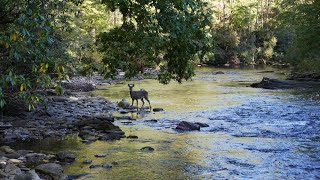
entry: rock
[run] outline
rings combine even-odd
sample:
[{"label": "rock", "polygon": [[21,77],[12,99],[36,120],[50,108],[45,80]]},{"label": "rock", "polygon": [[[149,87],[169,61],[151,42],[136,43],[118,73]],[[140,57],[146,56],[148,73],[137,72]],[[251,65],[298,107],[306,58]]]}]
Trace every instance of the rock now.
[{"label": "rock", "polygon": [[147,151],[151,152],[155,150],[153,147],[147,146],[140,149],[142,151]]},{"label": "rock", "polygon": [[126,138],[131,139],[137,139],[139,137],[135,135],[130,135]]},{"label": "rock", "polygon": [[24,162],[18,159],[10,159],[6,162],[14,165],[19,165],[24,163]]},{"label": "rock", "polygon": [[92,160],[91,159],[87,159],[83,161],[83,164],[91,164],[92,162]]},{"label": "rock", "polygon": [[200,125],[198,125],[198,124],[185,121],[181,121],[183,122],[180,122],[176,128],[177,129],[185,131],[200,130]]},{"label": "rock", "polygon": [[4,130],[12,128],[12,125],[10,124],[1,124],[0,126],[0,130]]},{"label": "rock", "polygon": [[86,118],[81,120],[75,124],[80,128],[84,127],[85,126],[90,126],[94,128],[96,130],[118,130],[122,131],[121,130],[118,126],[113,125],[110,121],[105,121],[97,119],[90,118]]},{"label": "rock", "polygon": [[60,152],[55,156],[57,156],[57,160],[62,161],[60,162],[65,162],[70,163],[75,161],[76,156],[74,154],[67,152]]},{"label": "rock", "polygon": [[120,115],[121,114],[126,114],[130,112],[127,110],[121,109],[123,110],[119,110]]},{"label": "rock", "polygon": [[312,88],[311,86],[307,85],[303,82],[299,82],[291,80],[281,80],[269,78],[264,77],[261,82],[257,83],[250,84],[252,85],[250,86],[256,88],[273,89],[291,89],[308,88]]},{"label": "rock", "polygon": [[102,167],[105,169],[110,169],[114,166],[112,164],[106,163],[102,163]]},{"label": "rock", "polygon": [[67,175],[67,176],[66,180],[72,180],[81,178],[86,176],[90,174],[91,173],[83,173],[79,174],[71,174]]},{"label": "rock", "polygon": [[54,179],[55,180],[59,180],[63,179],[63,167],[61,165],[53,163],[50,163],[46,164],[42,164],[36,167],[35,170],[37,172],[41,174],[47,175]]},{"label": "rock", "polygon": [[0,149],[0,151],[8,154],[13,153],[17,153],[15,151],[8,146],[1,146]]},{"label": "rock", "polygon": [[29,154],[25,154],[26,159],[27,163],[36,164],[43,162],[46,156],[45,154],[39,153],[27,153]]},{"label": "rock", "polygon": [[93,156],[97,157],[106,157],[108,155],[106,154],[97,154]]},{"label": "rock", "polygon": [[211,73],[214,75],[225,74],[225,73],[221,71],[219,71]]},{"label": "rock", "polygon": [[162,108],[153,108],[153,112],[160,112],[165,110]]},{"label": "rock", "polygon": [[101,167],[101,165],[90,165],[89,168],[96,168]]},{"label": "rock", "polygon": [[143,122],[148,122],[155,123],[159,121],[155,119],[154,119],[150,119],[152,120],[146,120]]},{"label": "rock", "polygon": [[117,105],[117,107],[124,108],[129,108],[130,107],[130,103],[124,99],[122,99]]},{"label": "rock", "polygon": [[201,127],[209,127],[209,125],[205,123],[198,122],[194,123],[197,124]]},{"label": "rock", "polygon": [[11,164],[7,164],[4,170],[5,173],[11,175],[18,175],[22,173],[22,172],[19,167],[16,166]]},{"label": "rock", "polygon": [[96,115],[95,117],[100,120],[111,121],[109,122],[114,122],[114,118],[115,119],[113,116],[100,114],[101,115]]},{"label": "rock", "polygon": [[35,170],[31,170],[26,172],[15,176],[13,180],[41,180],[37,173],[36,174]]}]

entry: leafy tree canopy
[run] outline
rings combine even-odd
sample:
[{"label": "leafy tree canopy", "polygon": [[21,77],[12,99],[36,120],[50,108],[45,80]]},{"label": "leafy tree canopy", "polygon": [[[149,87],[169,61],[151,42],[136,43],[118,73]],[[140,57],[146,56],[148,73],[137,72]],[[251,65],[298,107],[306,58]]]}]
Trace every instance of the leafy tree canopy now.
[{"label": "leafy tree canopy", "polygon": [[112,11],[120,11],[122,15],[122,26],[116,27],[109,31],[101,34],[100,40],[103,44],[101,49],[105,54],[103,61],[107,67],[107,75],[114,76],[118,69],[125,70],[127,77],[131,77],[135,75],[145,67],[160,65],[159,81],[163,83],[169,83],[172,78],[179,82],[190,79],[194,74],[194,60],[198,58],[202,59],[207,51],[210,50],[211,40],[208,33],[211,25],[211,11],[207,8],[207,4],[201,0],[195,0],[191,1],[187,0],[113,0],[103,0],[102,2]]}]

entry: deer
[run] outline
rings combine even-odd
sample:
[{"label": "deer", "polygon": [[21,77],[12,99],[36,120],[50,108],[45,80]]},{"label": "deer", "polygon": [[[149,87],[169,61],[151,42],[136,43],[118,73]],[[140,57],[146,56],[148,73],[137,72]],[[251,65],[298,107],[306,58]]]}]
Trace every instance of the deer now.
[{"label": "deer", "polygon": [[144,106],[144,100],[143,100],[144,98],[147,102],[148,100],[150,110],[151,112],[151,107],[150,102],[148,98],[148,92],[146,90],[142,89],[139,91],[133,91],[134,84],[128,84],[129,89],[131,98],[132,99],[132,103],[131,107],[133,107],[134,100],[136,100],[137,102],[137,109],[138,111],[138,100],[140,99],[142,102],[143,103],[140,109]]}]

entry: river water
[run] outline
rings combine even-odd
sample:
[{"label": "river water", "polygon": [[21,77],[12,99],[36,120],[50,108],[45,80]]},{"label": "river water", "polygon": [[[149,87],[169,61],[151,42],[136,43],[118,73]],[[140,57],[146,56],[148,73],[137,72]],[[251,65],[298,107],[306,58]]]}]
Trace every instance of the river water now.
[{"label": "river water", "polygon": [[[320,103],[319,90],[268,90],[248,87],[251,83],[260,81],[264,76],[278,78],[284,78],[283,71],[270,68],[264,69],[231,69],[199,68],[196,77],[191,81],[180,84],[173,82],[168,85],[163,85],[153,80],[148,80],[136,82],[125,82],[121,84],[103,87],[108,89],[96,91],[92,94],[103,96],[112,101],[119,101],[126,98],[131,103],[127,83],[135,83],[135,89],[144,89],[148,91],[152,107],[161,107],[166,111],[157,113],[127,114],[138,120],[132,121],[124,120],[115,122],[127,135],[137,135],[139,139],[123,139],[118,141],[106,142],[99,141],[89,144],[82,144],[77,137],[70,136],[64,141],[60,142],[59,149],[50,149],[51,151],[68,150],[78,155],[76,162],[65,167],[65,173],[91,173],[82,179],[320,179]],[[185,132],[179,132],[174,129],[181,120],[207,123],[210,127],[203,128],[199,131]],[[94,164],[106,162],[117,162],[110,171],[100,168],[91,169],[81,162],[86,159],[92,159]],[[154,147],[154,152],[144,152],[139,149],[146,146]],[[106,158],[95,158],[94,154],[107,154]],[[222,71],[226,74],[213,75],[217,71]],[[147,120],[157,119],[157,122]],[[270,72],[260,73],[266,70]]]}]

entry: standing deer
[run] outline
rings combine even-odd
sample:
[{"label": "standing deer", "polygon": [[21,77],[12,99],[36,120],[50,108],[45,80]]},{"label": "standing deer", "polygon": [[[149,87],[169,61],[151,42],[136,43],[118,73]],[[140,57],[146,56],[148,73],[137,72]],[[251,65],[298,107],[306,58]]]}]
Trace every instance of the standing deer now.
[{"label": "standing deer", "polygon": [[132,90],[134,86],[134,84],[128,84],[129,89],[131,98],[132,98],[132,105],[131,105],[132,107],[135,99],[137,102],[137,110],[138,108],[138,100],[141,99],[142,103],[143,103],[141,107],[141,109],[144,105],[144,101],[143,99],[147,100],[149,104],[150,111],[151,111],[151,107],[150,102],[148,98],[148,92],[142,89],[139,91],[134,91]]}]

